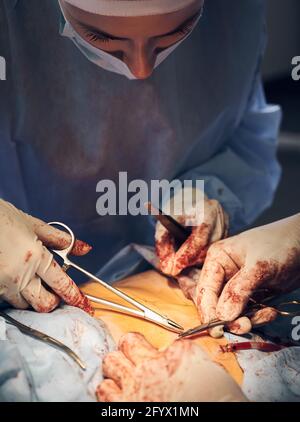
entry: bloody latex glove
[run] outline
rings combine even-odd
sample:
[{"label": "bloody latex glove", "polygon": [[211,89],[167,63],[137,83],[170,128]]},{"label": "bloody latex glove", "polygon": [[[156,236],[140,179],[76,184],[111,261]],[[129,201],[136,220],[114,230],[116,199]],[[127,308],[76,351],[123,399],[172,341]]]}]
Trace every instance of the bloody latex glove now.
[{"label": "bloody latex glove", "polygon": [[265,289],[278,294],[300,286],[300,214],[293,216],[268,225],[250,230],[238,235],[216,243],[209,248],[207,255],[196,290],[196,303],[203,322],[208,322],[216,317],[226,321],[233,321],[229,326],[230,331],[241,334],[251,330],[252,325],[261,325],[273,321],[278,314],[270,307],[259,310],[250,317],[252,318],[243,317],[239,318],[248,303],[250,298],[261,290]]},{"label": "bloody latex glove", "polygon": [[118,350],[107,355],[103,363],[103,373],[106,378],[98,388],[97,395],[99,400],[105,402],[170,402],[225,401],[247,401],[240,389],[233,379],[227,374],[223,368],[212,362],[205,352],[199,346],[188,340],[177,341],[164,351],[160,352],[149,344],[141,334],[131,333],[124,336],[120,341]]},{"label": "bloody latex glove", "polygon": [[[31,305],[37,312],[49,312],[55,308],[62,298],[68,304],[85,310],[90,313],[92,312],[89,301],[53,258],[47,247],[58,249],[64,249],[69,245],[71,240],[69,234],[52,227],[41,221],[24,213],[16,208],[10,203],[0,200],[0,299],[6,301],[16,308],[24,309]],[[91,247],[85,243],[77,240],[72,251],[73,255],[84,255],[90,251]]]},{"label": "bloody latex glove", "polygon": [[201,276],[201,270],[197,268],[193,267],[195,268],[189,268],[185,270],[180,274],[176,277],[176,279],[180,288],[184,294],[186,298],[192,300],[196,305],[196,288]]},{"label": "bloody latex glove", "polygon": [[[202,193],[204,209],[203,218],[197,225],[190,226],[191,233],[187,240],[176,251],[176,242],[172,234],[159,222],[157,223],[155,237],[157,254],[160,261],[160,268],[166,275],[176,276],[184,269],[204,262],[208,247],[213,243],[227,236],[228,228],[228,217],[219,202],[215,200],[210,200]],[[171,214],[178,222],[187,227],[194,221],[198,221],[195,214],[196,210],[194,202],[191,206],[184,204],[184,214],[177,216]],[[176,209],[176,201],[182,201],[182,196],[180,192],[173,197],[167,205],[167,209]]]}]

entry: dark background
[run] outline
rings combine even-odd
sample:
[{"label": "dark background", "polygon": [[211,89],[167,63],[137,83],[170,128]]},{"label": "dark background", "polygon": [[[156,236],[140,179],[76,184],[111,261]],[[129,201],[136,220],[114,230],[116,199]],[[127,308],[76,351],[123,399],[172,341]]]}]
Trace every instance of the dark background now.
[{"label": "dark background", "polygon": [[300,81],[293,81],[291,76],[292,66],[291,61],[294,56],[300,56],[300,0],[267,0],[268,11],[267,16],[268,45],[262,71],[265,85],[265,90],[267,98],[270,103],[280,104],[283,111],[283,118],[279,146],[278,157],[282,167],[282,178],[273,204],[253,225],[263,224],[300,212]]}]

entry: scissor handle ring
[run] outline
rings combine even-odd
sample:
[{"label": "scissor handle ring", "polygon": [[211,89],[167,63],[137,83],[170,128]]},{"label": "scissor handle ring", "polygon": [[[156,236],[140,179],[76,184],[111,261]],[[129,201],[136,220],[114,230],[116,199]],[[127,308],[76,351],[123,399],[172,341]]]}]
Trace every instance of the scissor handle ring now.
[{"label": "scissor handle ring", "polygon": [[70,235],[71,239],[71,241],[70,245],[66,248],[62,250],[52,251],[55,252],[61,253],[63,252],[66,258],[69,254],[70,254],[74,246],[75,242],[75,237],[73,231],[68,226],[63,223],[59,222],[51,222],[47,224],[51,226],[58,226],[64,228],[66,232]]}]

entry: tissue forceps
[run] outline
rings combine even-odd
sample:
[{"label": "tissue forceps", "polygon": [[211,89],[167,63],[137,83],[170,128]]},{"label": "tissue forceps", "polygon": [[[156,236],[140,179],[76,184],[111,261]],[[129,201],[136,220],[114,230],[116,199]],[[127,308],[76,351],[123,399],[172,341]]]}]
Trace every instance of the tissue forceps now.
[{"label": "tissue forceps", "polygon": [[[270,307],[276,311],[278,315],[286,317],[300,315],[300,301],[294,300],[280,303],[276,305],[272,306],[266,304],[266,302],[274,299],[274,296],[270,296],[259,303],[252,298],[249,299],[252,303],[246,312],[242,316],[249,316],[254,312],[263,308]],[[233,321],[224,321],[215,319],[207,323],[203,324],[183,332],[179,334],[180,338],[188,337],[197,334],[199,334],[211,328],[219,326],[224,326]],[[289,307],[293,307],[297,310],[293,311],[289,310],[288,311]]]},{"label": "tissue forceps", "polygon": [[147,320],[168,329],[177,333],[179,333],[184,330],[180,325],[166,317],[150,309],[136,300],[116,288],[111,286],[104,281],[94,275],[70,260],[69,255],[73,248],[75,241],[75,237],[73,231],[65,224],[58,222],[50,222],[49,225],[62,227],[68,232],[71,237],[71,243],[65,250],[51,250],[54,254],[60,257],[63,261],[63,270],[66,271],[70,268],[74,268],[94,281],[95,281],[108,290],[121,298],[130,304],[136,307],[138,309],[133,309],[126,306],[122,305],[90,295],[86,295],[87,298],[93,302],[104,305],[127,314]]}]

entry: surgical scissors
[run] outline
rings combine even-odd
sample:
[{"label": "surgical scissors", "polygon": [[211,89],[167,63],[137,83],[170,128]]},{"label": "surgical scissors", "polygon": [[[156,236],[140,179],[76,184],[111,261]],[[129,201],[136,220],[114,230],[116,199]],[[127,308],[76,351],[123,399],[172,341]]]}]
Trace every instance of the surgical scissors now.
[{"label": "surgical scissors", "polygon": [[66,271],[70,268],[73,268],[77,270],[124,300],[137,308],[135,309],[93,296],[87,294],[86,297],[93,302],[103,305],[136,317],[142,318],[168,329],[174,332],[179,333],[183,331],[183,327],[166,317],[150,309],[116,288],[111,286],[104,281],[94,275],[70,260],[69,255],[73,248],[75,241],[75,237],[73,231],[65,224],[58,222],[50,222],[49,225],[54,226],[62,227],[69,233],[71,240],[70,244],[65,250],[58,250],[52,249],[52,252],[63,260],[63,270]]},{"label": "surgical scissors", "polygon": [[[264,299],[263,301],[259,302],[255,301],[252,297],[249,302],[253,303],[248,307],[246,311],[242,316],[249,316],[258,310],[263,308],[270,307],[278,313],[278,315],[286,317],[300,315],[300,301],[294,300],[292,301],[282,302],[277,305],[271,306],[268,305],[267,302],[274,299],[275,297],[274,295]],[[189,337],[194,335],[199,334],[205,331],[218,326],[225,326],[233,321],[227,321],[215,319],[207,323],[206,323],[185,331],[179,334],[179,338]],[[289,311],[288,308],[291,307],[298,307],[298,311]]]}]

